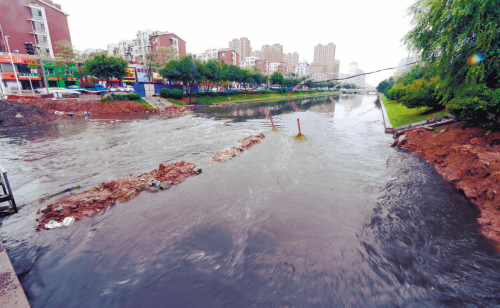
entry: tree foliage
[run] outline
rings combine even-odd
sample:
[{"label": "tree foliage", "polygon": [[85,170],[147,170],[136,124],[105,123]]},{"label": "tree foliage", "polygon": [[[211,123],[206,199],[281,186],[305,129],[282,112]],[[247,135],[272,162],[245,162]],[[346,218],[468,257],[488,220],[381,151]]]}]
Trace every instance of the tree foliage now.
[{"label": "tree foliage", "polygon": [[[409,14],[413,16],[412,25],[412,30],[405,36],[404,40],[408,47],[420,53],[434,73],[440,77],[438,88],[443,94],[445,102],[461,94],[469,88],[481,84],[485,84],[491,88],[499,88],[500,58],[500,6],[498,0],[419,0],[409,8]],[[473,60],[474,55],[478,61]]]},{"label": "tree foliage", "polygon": [[81,70],[88,75],[100,79],[105,80],[109,93],[111,87],[110,80],[115,78],[120,80],[124,78],[127,74],[126,70],[128,63],[127,61],[121,58],[112,56],[104,55],[95,55],[86,61]]},{"label": "tree foliage", "polygon": [[285,81],[284,77],[281,72],[277,71],[270,76],[270,83],[274,85],[282,85],[286,82]]}]

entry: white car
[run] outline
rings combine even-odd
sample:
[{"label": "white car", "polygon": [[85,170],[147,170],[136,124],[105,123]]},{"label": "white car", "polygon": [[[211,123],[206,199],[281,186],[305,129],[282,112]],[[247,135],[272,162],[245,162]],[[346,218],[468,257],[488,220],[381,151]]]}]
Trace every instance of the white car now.
[{"label": "white car", "polygon": [[80,92],[78,91],[66,89],[66,88],[65,88],[52,87],[48,88],[48,93],[46,88],[40,88],[35,91],[40,94],[50,94],[58,92],[63,97],[69,97],[71,96],[78,97],[80,96]]}]

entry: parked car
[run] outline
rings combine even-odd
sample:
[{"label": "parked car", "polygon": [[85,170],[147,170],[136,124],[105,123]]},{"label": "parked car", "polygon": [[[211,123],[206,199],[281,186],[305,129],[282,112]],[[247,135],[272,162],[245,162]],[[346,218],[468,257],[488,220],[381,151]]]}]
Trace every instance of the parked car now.
[{"label": "parked car", "polygon": [[80,91],[70,90],[66,88],[52,87],[50,88],[48,88],[48,93],[46,88],[40,88],[36,90],[36,94],[37,93],[44,95],[47,94],[51,94],[57,92],[63,97],[79,97],[80,95]]},{"label": "parked car", "polygon": [[134,87],[130,85],[125,85],[123,88],[126,90],[124,91],[131,92],[135,92]]}]

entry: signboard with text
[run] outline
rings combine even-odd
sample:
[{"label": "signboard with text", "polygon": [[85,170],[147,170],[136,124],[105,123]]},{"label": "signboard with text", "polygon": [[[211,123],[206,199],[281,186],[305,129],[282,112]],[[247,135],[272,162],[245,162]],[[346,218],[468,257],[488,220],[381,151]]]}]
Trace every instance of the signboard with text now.
[{"label": "signboard with text", "polygon": [[123,79],[123,82],[134,83],[136,82],[136,77],[135,68],[126,68],[127,76],[126,75]]},{"label": "signboard with text", "polygon": [[140,83],[148,83],[150,82],[149,73],[148,75],[149,70],[144,68],[137,68],[137,74],[136,72],[137,77],[137,81]]}]

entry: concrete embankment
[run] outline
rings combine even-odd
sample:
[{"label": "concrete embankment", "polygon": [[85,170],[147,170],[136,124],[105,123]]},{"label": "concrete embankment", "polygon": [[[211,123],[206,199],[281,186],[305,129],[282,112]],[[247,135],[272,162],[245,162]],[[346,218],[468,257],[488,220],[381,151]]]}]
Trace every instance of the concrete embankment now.
[{"label": "concrete embankment", "polygon": [[6,251],[0,239],[0,307],[19,308],[25,308],[30,306],[23,289],[16,274]]}]

